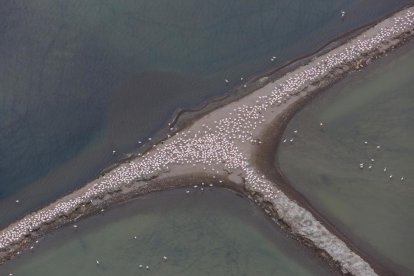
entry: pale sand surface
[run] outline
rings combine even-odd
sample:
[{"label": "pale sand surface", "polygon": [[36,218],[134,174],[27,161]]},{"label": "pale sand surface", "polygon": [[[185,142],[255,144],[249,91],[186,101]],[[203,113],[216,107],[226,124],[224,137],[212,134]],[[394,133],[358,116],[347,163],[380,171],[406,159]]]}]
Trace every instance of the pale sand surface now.
[{"label": "pale sand surface", "polygon": [[[362,258],[346,240],[341,240],[332,228],[319,221],[317,214],[304,208],[301,203],[290,197],[273,181],[265,176],[261,168],[252,162],[264,144],[264,133],[273,127],[275,122],[299,102],[309,97],[348,72],[360,67],[401,43],[414,33],[414,8],[407,8],[366,31],[343,45],[315,59],[310,63],[295,70],[240,99],[217,109],[197,120],[193,124],[182,130],[155,146],[145,154],[121,165],[76,191],[11,225],[0,232],[0,261],[3,262],[17,254],[39,236],[61,225],[75,220],[82,216],[98,211],[105,205],[123,200],[142,193],[169,188],[198,181],[200,185],[218,185],[242,191],[251,197],[273,217],[285,226],[295,236],[314,248],[332,264],[338,267],[342,272],[357,275],[375,275],[382,272],[380,267]],[[173,180],[186,177],[192,180],[179,182]]]}]

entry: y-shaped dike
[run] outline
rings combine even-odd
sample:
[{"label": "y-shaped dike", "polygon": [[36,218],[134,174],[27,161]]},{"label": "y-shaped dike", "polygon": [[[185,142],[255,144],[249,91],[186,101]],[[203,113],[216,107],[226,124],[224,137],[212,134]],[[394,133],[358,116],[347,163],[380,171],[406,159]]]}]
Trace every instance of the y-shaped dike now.
[{"label": "y-shaped dike", "polygon": [[215,110],[195,121],[191,125],[158,144],[144,154],[123,164],[74,192],[8,226],[0,232],[0,264],[18,254],[41,235],[87,214],[99,211],[104,206],[147,192],[187,184],[183,179],[190,177],[192,185],[218,185],[242,191],[251,197],[272,216],[286,226],[291,233],[315,248],[344,274],[363,275],[375,275],[382,272],[354,251],[347,242],[342,240],[319,221],[313,212],[303,207],[293,198],[288,197],[277,184],[267,178],[258,163],[251,161],[260,158],[265,133],[299,101],[307,98],[353,69],[362,67],[378,56],[395,47],[414,34],[414,8],[408,8],[397,13],[337,48],[271,83],[236,101]]}]

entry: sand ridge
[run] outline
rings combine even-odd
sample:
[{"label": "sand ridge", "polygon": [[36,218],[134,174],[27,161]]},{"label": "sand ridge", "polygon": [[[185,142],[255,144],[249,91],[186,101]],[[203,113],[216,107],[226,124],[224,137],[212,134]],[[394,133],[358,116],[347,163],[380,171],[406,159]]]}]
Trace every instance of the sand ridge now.
[{"label": "sand ridge", "polygon": [[260,203],[265,203],[271,215],[288,226],[292,234],[306,240],[314,247],[318,249],[345,274],[360,275],[377,275],[372,266],[336,235],[325,227],[312,213],[288,196],[251,161],[262,145],[263,133],[272,126],[272,122],[286,112],[298,101],[314,93],[351,70],[362,67],[376,57],[397,46],[414,33],[414,8],[406,8],[381,22],[344,44],[304,65],[242,98],[219,108],[207,114],[189,126],[156,145],[144,154],[123,164],[74,192],[8,226],[0,232],[0,264],[18,253],[24,248],[41,232],[48,232],[48,224],[54,228],[96,210],[106,202],[115,202],[133,195],[143,190],[158,190],[172,186],[159,184],[171,178],[177,179],[190,175],[203,175],[209,182],[194,183],[198,185],[218,185],[226,187],[226,183],[230,182],[229,188],[240,190]]}]

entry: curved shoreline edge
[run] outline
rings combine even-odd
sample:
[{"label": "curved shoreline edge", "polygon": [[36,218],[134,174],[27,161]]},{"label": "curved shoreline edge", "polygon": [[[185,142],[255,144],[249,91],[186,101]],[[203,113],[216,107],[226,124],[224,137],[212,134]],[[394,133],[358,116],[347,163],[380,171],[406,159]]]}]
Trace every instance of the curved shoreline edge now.
[{"label": "curved shoreline edge", "polygon": [[[383,20],[391,16],[400,11],[410,7],[412,5],[406,5],[389,12],[387,15],[345,32],[327,41],[314,50],[291,59],[280,65],[275,68],[272,68],[266,71],[260,71],[250,74],[253,76],[249,78],[247,84],[249,88],[247,91],[239,91],[243,88],[238,85],[222,95],[214,96],[196,106],[188,107],[179,107],[175,110],[169,120],[169,127],[175,127],[180,121],[182,116],[197,113],[196,118],[206,114],[219,107],[233,101],[240,99],[253,91],[262,87],[269,82],[271,82],[281,77],[287,73],[302,65],[306,65],[314,56],[325,54],[339,45],[339,46],[358,35],[365,30],[377,24]],[[265,84],[262,80],[266,79]],[[250,88],[253,84],[254,89]]]},{"label": "curved shoreline edge", "polygon": [[149,192],[192,185],[209,185],[220,186],[241,192],[252,199],[293,236],[316,251],[343,274],[366,275],[389,274],[388,270],[364,254],[310,206],[289,188],[279,170],[270,169],[268,148],[272,145],[278,144],[280,139],[269,139],[269,131],[281,133],[289,118],[300,107],[298,103],[306,101],[321,90],[353,70],[365,67],[374,59],[397,47],[414,35],[414,7],[409,7],[380,22],[344,44],[314,59],[309,63],[235,101],[220,107],[198,119],[187,127],[154,146],[143,155],[132,159],[70,194],[63,197],[42,209],[28,215],[0,231],[0,264],[9,260],[34,243],[39,237],[65,224],[75,221],[84,216],[99,212],[107,206]]}]

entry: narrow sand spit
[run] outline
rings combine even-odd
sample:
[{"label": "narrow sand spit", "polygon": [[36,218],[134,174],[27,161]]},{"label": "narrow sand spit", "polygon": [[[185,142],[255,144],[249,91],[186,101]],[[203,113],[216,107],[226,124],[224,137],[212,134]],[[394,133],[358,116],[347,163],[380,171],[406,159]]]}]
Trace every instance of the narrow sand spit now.
[{"label": "narrow sand spit", "polygon": [[365,66],[377,57],[398,46],[414,34],[414,7],[400,11],[337,48],[319,57],[244,97],[209,113],[194,122],[189,126],[156,145],[143,155],[122,164],[76,191],[10,225],[0,232],[0,264],[18,254],[40,236],[67,223],[74,221],[84,215],[97,212],[104,206],[127,199],[146,192],[188,185],[216,185],[226,187],[243,192],[251,198],[294,236],[313,248],[344,274],[361,275],[375,275],[382,273],[381,267],[362,257],[350,242],[340,238],[334,229],[321,222],[318,215],[292,196],[288,196],[284,189],[265,175],[264,168],[256,160],[260,159],[260,152],[265,150],[265,135],[269,130],[280,131],[274,122],[281,119],[301,101],[311,96],[344,75],[348,72]]}]

